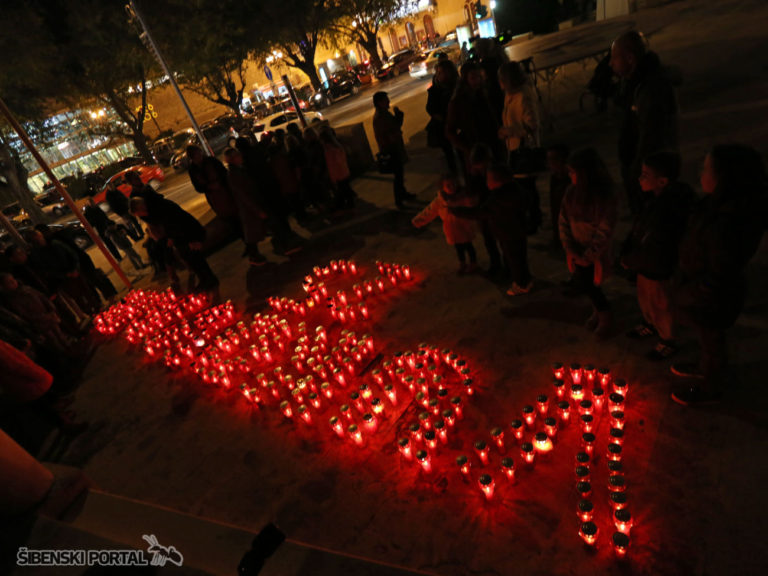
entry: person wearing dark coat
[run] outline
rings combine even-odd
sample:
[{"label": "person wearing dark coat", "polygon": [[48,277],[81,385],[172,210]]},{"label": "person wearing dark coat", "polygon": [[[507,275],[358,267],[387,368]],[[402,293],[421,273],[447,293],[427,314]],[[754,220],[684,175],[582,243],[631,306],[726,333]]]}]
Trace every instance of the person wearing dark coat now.
[{"label": "person wearing dark coat", "polygon": [[112,223],[108,216],[95,204],[92,198],[89,198],[82,210],[83,215],[90,225],[94,228],[109,251],[117,261],[121,261],[123,256],[109,238],[108,231]]},{"label": "person wearing dark coat", "polygon": [[648,50],[643,36],[639,32],[629,31],[618,37],[612,45],[610,63],[613,70],[622,80],[618,100],[623,112],[618,145],[618,153],[621,165],[622,176],[631,213],[637,214],[641,208],[642,194],[638,185],[642,160],[654,152],[665,151],[678,151],[678,104],[674,88],[665,71],[657,54]]},{"label": "person wearing dark coat", "polygon": [[[129,206],[129,200],[124,194],[113,185],[109,185],[106,194],[106,201],[112,211],[119,216],[125,225],[128,234],[133,240],[137,241],[143,238],[144,233],[136,218],[130,213]],[[132,171],[126,174],[126,180],[132,187],[132,192],[139,184],[142,188],[144,185],[139,175]]]},{"label": "person wearing dark coat", "polygon": [[197,291],[213,291],[219,286],[219,280],[211,269],[202,251],[206,234],[205,229],[193,216],[184,210],[177,204],[159,195],[157,196],[131,198],[130,204],[132,213],[147,223],[156,236],[168,239],[176,249],[180,257],[198,278]]},{"label": "person wearing dark coat", "polygon": [[228,148],[225,152],[225,158],[228,168],[228,178],[229,186],[238,209],[238,214],[245,244],[251,266],[259,266],[265,263],[266,259],[259,250],[258,243],[265,238],[265,220],[267,215],[262,207],[255,184],[244,165],[243,157],[240,151],[235,148]]},{"label": "person wearing dark coat", "polygon": [[189,176],[195,190],[199,193],[204,194],[211,208],[218,218],[223,220],[239,232],[239,222],[235,203],[228,185],[227,170],[219,160],[210,156],[205,156],[201,148],[192,145],[187,147],[187,153],[189,160]]},{"label": "person wearing dark coat", "polygon": [[628,333],[629,338],[639,339],[658,335],[659,341],[656,347],[646,355],[651,360],[665,360],[677,352],[673,331],[674,323],[671,296],[671,279],[677,266],[678,248],[696,195],[689,186],[678,181],[680,170],[680,157],[676,153],[660,152],[647,157],[642,166],[640,184],[645,196],[643,208],[635,219],[632,229],[622,248],[621,265],[637,275],[636,281],[638,302],[644,321]]},{"label": "person wearing dark coat", "polygon": [[445,126],[448,113],[448,107],[458,82],[458,72],[455,65],[447,58],[437,63],[433,80],[428,90],[426,110],[431,118],[427,126],[428,144],[431,147],[441,148],[445,156],[449,171],[455,175],[457,171],[456,155],[451,144],[445,136]]},{"label": "person wearing dark coat", "polygon": [[698,364],[676,363],[669,367],[673,374],[687,379],[688,383],[674,389],[672,399],[683,405],[700,404],[718,400],[728,379],[728,361],[726,332],[736,321],[744,305],[747,287],[745,273],[746,266],[757,250],[766,228],[766,214],[768,210],[768,176],[762,158],[754,149],[739,145],[717,145],[706,155],[701,174],[701,187],[705,197],[695,207],[679,249],[678,273],[675,284],[675,302],[677,315],[682,322],[696,327],[699,333],[701,356]]},{"label": "person wearing dark coat", "polygon": [[404,182],[404,167],[407,157],[402,132],[404,113],[398,108],[394,106],[393,113],[389,111],[390,101],[387,93],[382,91],[374,94],[373,99],[375,110],[373,121],[374,134],[380,153],[390,157],[390,163],[394,178],[394,197],[396,206],[401,210],[405,207],[404,202],[416,198],[413,194],[407,192]]}]

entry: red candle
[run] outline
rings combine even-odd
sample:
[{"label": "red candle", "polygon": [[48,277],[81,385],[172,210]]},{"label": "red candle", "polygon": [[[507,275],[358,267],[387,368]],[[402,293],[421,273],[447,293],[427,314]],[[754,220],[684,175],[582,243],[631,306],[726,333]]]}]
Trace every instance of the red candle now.
[{"label": "red candle", "polygon": [[357,392],[353,392],[350,394],[350,398],[354,407],[361,413],[365,413],[366,410],[365,405],[362,399]]},{"label": "red candle", "polygon": [[622,447],[619,443],[612,442],[608,445],[607,454],[607,459],[611,461],[620,461],[622,457]]},{"label": "red candle", "polygon": [[461,398],[456,396],[451,399],[451,403],[457,420],[461,420],[463,416],[463,408]]},{"label": "red candle", "polygon": [[320,386],[321,393],[328,399],[331,399],[333,396],[333,390],[331,387],[329,382],[323,382]]},{"label": "red candle", "polygon": [[582,376],[582,371],[581,367],[579,363],[572,363],[569,370],[571,378],[573,384],[577,385],[581,384]]},{"label": "red candle", "polygon": [[566,425],[570,419],[570,406],[567,401],[563,400],[563,401],[558,402],[557,409],[559,419],[562,424]]},{"label": "red candle", "polygon": [[448,438],[447,433],[447,429],[444,420],[440,419],[435,421],[433,425],[434,430],[437,434],[438,438],[443,444],[447,444]]},{"label": "red candle", "polygon": [[548,410],[549,405],[549,401],[547,396],[543,394],[537,396],[536,402],[538,410],[541,416],[544,417]]},{"label": "red candle", "polygon": [[384,405],[380,398],[373,398],[370,403],[371,409],[375,415],[379,415],[383,413],[384,409]]},{"label": "red candle", "polygon": [[582,436],[582,448],[585,452],[591,456],[593,453],[594,449],[595,435],[592,433],[583,433]]},{"label": "red candle", "polygon": [[613,392],[621,395],[626,398],[628,391],[628,386],[627,382],[623,379],[616,379],[613,383]]},{"label": "red candle", "polygon": [[558,399],[562,399],[565,394],[565,382],[561,379],[553,378],[553,387],[555,391],[555,394]]},{"label": "red candle", "polygon": [[424,411],[419,413],[418,417],[420,426],[423,430],[431,430],[432,426],[431,416],[429,412]]},{"label": "red candle", "polygon": [[344,436],[344,431],[343,424],[337,416],[334,416],[329,419],[329,423],[334,432],[341,438],[345,437]]},{"label": "red candle", "polygon": [[501,470],[504,476],[508,481],[513,482],[515,477],[515,472],[513,459],[509,457],[504,457],[501,462]]},{"label": "red candle", "polygon": [[614,523],[618,531],[628,536],[629,536],[633,523],[632,517],[630,511],[625,508],[623,509],[618,509],[614,511]]},{"label": "red candle", "polygon": [[532,405],[525,405],[522,410],[522,417],[526,424],[529,428],[533,427],[536,417],[536,413]]},{"label": "red candle", "polygon": [[585,414],[580,417],[582,432],[587,433],[593,431],[594,421],[593,416],[589,414]]},{"label": "red candle", "polygon": [[595,412],[599,414],[601,413],[604,405],[605,398],[605,394],[603,389],[598,387],[594,387],[592,391],[592,400]]},{"label": "red candle", "polygon": [[601,387],[605,389],[610,385],[612,380],[611,377],[611,372],[609,368],[603,368],[598,369],[598,376],[599,382]]},{"label": "red candle", "polygon": [[592,521],[588,521],[581,524],[579,531],[579,535],[586,544],[590,546],[594,546],[597,540],[599,532],[598,527]]},{"label": "red candle", "polygon": [[619,445],[623,445],[624,437],[624,433],[623,429],[615,428],[611,428],[610,433],[610,441]]},{"label": "red candle", "polygon": [[564,372],[563,364],[559,362],[552,363],[552,370],[554,378],[557,379],[562,380],[564,377],[565,370]]},{"label": "red candle", "polygon": [[421,442],[423,438],[423,432],[421,428],[418,423],[413,423],[409,425],[409,431],[413,440],[416,442]]},{"label": "red candle", "polygon": [[623,474],[623,465],[621,461],[608,461],[607,466],[609,471],[609,475]]},{"label": "red candle", "polygon": [[587,481],[581,481],[576,484],[576,489],[582,499],[587,499],[591,496],[592,492],[591,483]]},{"label": "red candle", "polygon": [[291,418],[293,414],[291,406],[289,402],[288,401],[284,401],[280,403],[280,408],[286,418]]},{"label": "red candle", "polygon": [[583,465],[577,465],[575,469],[575,478],[577,482],[590,482],[590,470],[589,466]]},{"label": "red candle", "polygon": [[557,419],[550,417],[544,419],[545,432],[550,439],[554,440],[557,434]]},{"label": "red candle", "polygon": [[592,415],[594,410],[594,406],[592,400],[584,399],[579,404],[579,413],[582,415]]},{"label": "red candle", "polygon": [[611,412],[611,425],[613,428],[622,429],[623,431],[625,420],[625,416],[623,411],[619,410],[615,410]]},{"label": "red candle", "polygon": [[496,427],[491,430],[491,436],[494,443],[495,443],[501,454],[505,454],[504,437],[503,431],[500,427]]},{"label": "red candle", "polygon": [[596,370],[593,364],[588,364],[583,367],[583,379],[586,379],[587,384],[591,385],[595,382],[596,374]]},{"label": "red candle", "polygon": [[432,466],[431,457],[428,452],[423,450],[419,450],[416,454],[416,458],[425,473],[430,473],[432,470]]},{"label": "red candle", "polygon": [[353,443],[359,447],[362,447],[364,444],[364,439],[362,434],[357,425],[353,424],[348,427],[347,431],[349,436]]},{"label": "red candle", "polygon": [[298,408],[298,413],[305,423],[311,424],[312,422],[311,414],[307,406],[302,404]]},{"label": "red candle", "polygon": [[317,394],[313,392],[312,392],[308,394],[308,398],[312,407],[316,409],[317,410],[319,410],[321,406],[321,401]]},{"label": "red candle", "polygon": [[440,408],[439,399],[437,398],[433,398],[428,401],[428,407],[434,416],[439,416],[440,412]]},{"label": "red candle", "polygon": [[628,498],[626,492],[611,492],[609,495],[610,502],[612,507],[614,511],[617,510],[625,509],[627,505]]},{"label": "red candle", "polygon": [[363,399],[367,401],[371,399],[373,395],[373,392],[367,384],[364,383],[359,386],[359,393]]},{"label": "red candle", "polygon": [[339,409],[342,416],[343,417],[348,421],[353,421],[353,415],[349,405],[347,404],[342,404]]},{"label": "red candle", "polygon": [[510,427],[517,441],[522,440],[524,435],[524,428],[522,420],[516,419],[510,423]]},{"label": "red candle", "polygon": [[535,453],[534,448],[532,443],[526,442],[521,445],[521,456],[523,461],[529,466],[533,466],[535,459]]},{"label": "red candle", "polygon": [[572,384],[570,391],[570,396],[573,401],[578,404],[582,400],[584,399],[584,392],[582,384]]},{"label": "red candle", "polygon": [[478,441],[474,443],[474,448],[480,460],[483,465],[487,465],[489,460],[489,451],[487,445],[484,441]]},{"label": "red candle", "polygon": [[362,417],[363,426],[366,431],[370,434],[372,434],[376,432],[378,426],[378,422],[374,415],[370,413],[365,413]]},{"label": "red candle", "polygon": [[482,474],[478,479],[478,484],[480,488],[483,492],[485,496],[486,500],[491,500],[493,496],[495,488],[495,483],[491,476],[487,474]]},{"label": "red candle", "polygon": [[612,540],[614,552],[617,558],[622,559],[626,557],[630,543],[630,539],[628,534],[619,531],[612,534]]},{"label": "red candle", "polygon": [[471,463],[466,456],[461,455],[456,458],[456,463],[461,473],[465,478],[469,477],[471,467]]},{"label": "red candle", "polygon": [[553,447],[552,440],[548,437],[546,433],[542,432],[537,432],[534,437],[534,446],[537,452],[544,455],[552,451]]},{"label": "red candle", "polygon": [[608,481],[608,488],[610,492],[626,492],[626,480],[624,474],[620,473],[609,476]]},{"label": "red candle", "polygon": [[426,445],[428,449],[434,452],[437,448],[438,444],[437,435],[434,430],[428,430],[424,432],[424,440]]},{"label": "red candle", "polygon": [[581,499],[578,504],[577,509],[577,515],[582,523],[592,521],[593,517],[594,509],[593,503],[587,499]]},{"label": "red candle", "polygon": [[455,425],[456,419],[454,411],[450,409],[445,409],[442,413],[443,419],[448,427],[452,427]]},{"label": "red candle", "polygon": [[398,447],[401,454],[406,460],[411,460],[413,457],[412,444],[409,438],[403,437],[398,440]]}]

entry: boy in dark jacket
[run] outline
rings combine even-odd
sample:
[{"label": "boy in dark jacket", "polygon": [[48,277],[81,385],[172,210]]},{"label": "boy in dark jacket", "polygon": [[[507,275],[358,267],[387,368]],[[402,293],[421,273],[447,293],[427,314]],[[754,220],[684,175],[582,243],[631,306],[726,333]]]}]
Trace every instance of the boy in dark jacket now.
[{"label": "boy in dark jacket", "polygon": [[670,291],[671,279],[677,264],[678,246],[685,230],[686,222],[695,198],[693,190],[688,186],[677,181],[680,173],[680,156],[672,152],[660,152],[648,156],[643,162],[639,181],[641,190],[645,196],[643,208],[636,218],[632,230],[623,247],[621,261],[623,267],[637,273],[637,297],[645,321],[628,333],[629,337],[638,339],[658,335],[660,339],[656,347],[646,355],[650,360],[663,360],[673,355],[678,349],[673,339],[673,318]]},{"label": "boy in dark jacket", "polygon": [[511,275],[512,285],[507,292],[509,296],[524,294],[530,291],[532,282],[527,259],[526,207],[526,194],[515,182],[511,169],[505,165],[493,165],[487,169],[487,184],[490,194],[478,207],[450,207],[451,212],[461,217],[485,221],[501,247]]}]

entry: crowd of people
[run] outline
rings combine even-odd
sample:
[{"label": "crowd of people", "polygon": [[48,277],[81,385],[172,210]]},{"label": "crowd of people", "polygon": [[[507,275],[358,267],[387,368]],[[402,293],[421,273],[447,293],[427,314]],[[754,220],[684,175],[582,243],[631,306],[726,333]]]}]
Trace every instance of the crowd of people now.
[{"label": "crowd of people", "polygon": [[745,270],[764,233],[768,178],[763,160],[754,149],[740,144],[714,145],[706,156],[701,173],[701,199],[680,178],[682,160],[678,152],[678,106],[675,90],[657,54],[649,50],[643,34],[632,30],[614,40],[609,65],[621,82],[616,101],[623,113],[617,148],[626,205],[634,222],[626,239],[617,243],[616,232],[620,201],[617,189],[603,159],[594,148],[586,147],[572,152],[564,143],[540,146],[538,98],[522,64],[510,61],[491,43],[480,42],[475,48],[475,58],[463,63],[460,73],[448,58],[439,62],[428,95],[428,145],[443,150],[448,172],[443,178],[436,198],[412,220],[417,228],[441,217],[446,241],[457,250],[460,275],[478,270],[477,257],[472,241],[481,232],[489,261],[488,276],[509,281],[508,296],[526,295],[534,288],[527,255],[527,237],[537,232],[543,220],[536,180],[544,165],[548,168],[552,242],[564,250],[569,292],[587,297],[593,307],[585,327],[601,340],[615,335],[610,299],[602,287],[615,265],[635,284],[641,322],[626,335],[634,339],[657,338],[646,358],[657,361],[672,358],[680,349],[674,335],[680,325],[692,326],[698,332],[701,358],[697,364],[673,363],[670,370],[687,381],[673,390],[672,399],[684,405],[718,400],[728,380],[726,333],[741,312],[746,292]]}]

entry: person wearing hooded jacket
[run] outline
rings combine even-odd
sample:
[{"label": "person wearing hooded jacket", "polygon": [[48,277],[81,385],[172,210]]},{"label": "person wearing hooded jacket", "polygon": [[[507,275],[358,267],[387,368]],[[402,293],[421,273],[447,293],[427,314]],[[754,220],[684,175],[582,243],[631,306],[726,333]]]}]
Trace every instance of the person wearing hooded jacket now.
[{"label": "person wearing hooded jacket", "polygon": [[705,197],[696,204],[679,249],[678,273],[675,284],[675,301],[677,318],[698,330],[701,352],[699,363],[675,363],[669,368],[673,374],[687,379],[686,383],[673,389],[672,400],[684,405],[708,403],[719,400],[728,377],[727,329],[734,325],[744,305],[747,289],[745,271],[748,262],[756,252],[766,228],[766,213],[768,209],[768,176],[763,160],[753,148],[740,145],[716,145],[706,157],[701,171],[701,187]]},{"label": "person wearing hooded jacket", "polygon": [[623,181],[631,214],[637,214],[642,206],[642,195],[638,181],[643,159],[653,153],[664,150],[678,151],[678,104],[674,88],[664,69],[657,54],[648,50],[646,41],[642,34],[636,31],[629,31],[618,37],[612,45],[610,64],[614,72],[622,79],[618,99],[623,112],[618,144],[618,151]]}]

